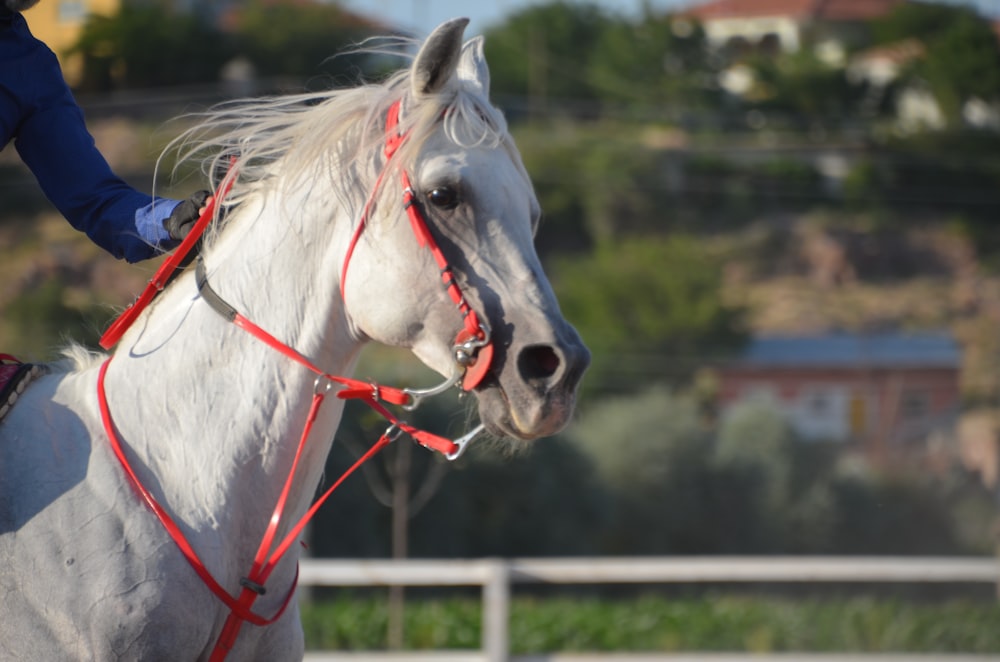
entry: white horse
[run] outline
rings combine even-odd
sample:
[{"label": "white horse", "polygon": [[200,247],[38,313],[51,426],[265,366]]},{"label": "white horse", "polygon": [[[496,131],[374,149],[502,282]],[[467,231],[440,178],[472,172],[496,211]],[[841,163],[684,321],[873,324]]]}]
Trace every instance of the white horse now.
[{"label": "white horse", "polygon": [[[531,244],[541,210],[501,114],[488,102],[489,76],[480,38],[461,44],[466,19],[441,25],[424,43],[409,68],[380,85],[248,104],[208,116],[206,146],[241,155],[224,225],[202,248],[205,277],[220,299],[330,375],[347,375],[368,340],[406,348],[446,378],[458,373],[453,341],[464,325],[461,313],[442,283],[436,258],[416,241],[402,201],[404,172],[435,243],[451,265],[467,311],[477,312],[495,353],[474,393],[487,431],[526,440],[553,434],[566,425],[589,354],[562,315]],[[110,359],[76,349],[73,362],[34,381],[0,425],[0,658],[7,660],[174,660],[221,659],[216,645],[232,610],[205,583],[215,580],[233,599],[253,591],[252,612],[267,619],[279,612],[295,586],[298,543],[276,562],[264,586],[256,586],[247,573],[294,462],[300,435],[316,391],[315,374],[218,314],[193,274],[185,273],[167,288],[124,335]],[[315,419],[275,540],[281,540],[309,506],[342,413],[342,401],[332,397]],[[273,625],[239,627],[228,660],[299,660],[305,647],[294,599]],[[163,509],[211,579],[201,577],[149,508],[145,507],[110,445],[116,436],[138,480]],[[401,110],[398,131],[408,137],[389,159],[384,152],[386,117],[394,105]],[[111,428],[102,423],[98,364],[105,365],[104,388]]]}]

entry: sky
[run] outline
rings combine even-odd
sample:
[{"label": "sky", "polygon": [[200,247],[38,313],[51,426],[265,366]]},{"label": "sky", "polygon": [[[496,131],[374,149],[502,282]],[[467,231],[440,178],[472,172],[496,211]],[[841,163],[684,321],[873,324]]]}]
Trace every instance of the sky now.
[{"label": "sky", "polygon": [[[413,32],[418,37],[426,36],[437,25],[450,18],[465,16],[472,20],[465,36],[473,36],[504,20],[506,15],[533,5],[546,4],[552,0],[341,0],[340,4],[358,13],[364,14]],[[610,12],[627,16],[637,16],[641,11],[643,0],[592,0]],[[973,5],[991,17],[1000,19],[1000,0],[944,0],[953,4]],[[670,10],[698,4],[698,0],[650,0],[650,4],[656,9]]]}]

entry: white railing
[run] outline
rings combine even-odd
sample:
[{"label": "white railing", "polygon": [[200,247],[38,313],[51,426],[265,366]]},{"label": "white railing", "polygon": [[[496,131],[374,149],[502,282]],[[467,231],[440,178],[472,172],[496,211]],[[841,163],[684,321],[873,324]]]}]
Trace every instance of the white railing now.
[{"label": "white railing", "polygon": [[[479,651],[356,654],[310,651],[305,658],[309,662],[328,662],[352,660],[479,662],[508,662],[509,658],[509,619],[511,583],[588,584],[616,584],[781,582],[940,583],[987,583],[1000,586],[1000,563],[994,558],[861,557],[657,557],[451,560],[302,560],[299,583],[305,586],[483,586],[482,647]],[[736,654],[674,656],[637,654],[525,656],[524,661],[621,660],[652,662],[660,660],[737,661],[752,657]],[[999,660],[1000,656],[920,656],[891,655],[866,658],[897,661],[918,660],[925,662]],[[773,655],[771,659],[795,659],[825,661],[864,659],[855,655]],[[753,660],[768,659],[754,654]]]}]

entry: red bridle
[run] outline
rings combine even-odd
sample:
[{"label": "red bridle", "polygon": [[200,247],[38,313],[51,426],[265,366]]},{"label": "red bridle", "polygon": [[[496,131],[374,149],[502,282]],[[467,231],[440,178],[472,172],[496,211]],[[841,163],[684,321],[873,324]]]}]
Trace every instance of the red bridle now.
[{"label": "red bridle", "polygon": [[[289,473],[271,516],[249,572],[240,581],[242,590],[235,599],[210,573],[176,523],[139,479],[126,456],[112,418],[105,388],[105,378],[112,356],[100,368],[97,385],[101,418],[113,450],[133,487],[156,516],[194,570],[210,590],[231,610],[210,658],[214,662],[222,661],[232,648],[244,621],[261,627],[276,622],[284,612],[295,592],[298,572],[278,611],[271,618],[262,618],[250,610],[254,601],[266,591],[264,585],[279,562],[323,503],[351,473],[401,434],[408,434],[419,444],[442,453],[451,460],[457,458],[482,426],[454,441],[413,427],[397,418],[383,403],[414,409],[422,397],[443,391],[444,387],[421,391],[392,388],[326,373],[293,348],[280,341],[227,304],[209,285],[203,262],[199,259],[195,278],[202,297],[215,310],[258,340],[317,375],[311,404]],[[390,425],[377,442],[328,489],[289,530],[276,546],[277,533],[305,445],[327,394],[338,386],[337,398],[361,400],[388,420]],[[488,372],[493,356],[493,347],[488,329],[465,298],[454,277],[452,269],[429,229],[404,169],[402,174],[403,198],[408,217],[419,245],[430,250],[441,272],[443,284],[462,316],[463,326],[455,341],[454,350],[459,368],[465,370],[461,385],[466,391],[475,388]],[[114,345],[139,313],[165,285],[207,226],[214,209],[231,185],[234,177],[227,177],[225,187],[218,191],[188,236],[150,281],[140,298],[111,325],[101,340],[102,347],[109,348]],[[341,295],[351,256],[365,228],[384,173],[384,168],[371,194],[349,245],[341,273]],[[389,109],[386,125],[387,138],[384,153],[387,162],[407,137],[397,131],[400,105],[398,101]],[[446,387],[457,382],[458,376],[446,382]]]},{"label": "red bridle", "polygon": [[[450,298],[458,308],[463,320],[463,328],[456,337],[453,348],[456,360],[464,371],[461,387],[468,392],[479,385],[487,373],[493,358],[493,346],[489,329],[480,319],[463,294],[455,278],[453,269],[434,238],[422,213],[419,201],[411,185],[408,174],[403,168],[401,175],[404,208],[419,246],[429,249],[439,269],[442,281]],[[376,184],[365,205],[362,215],[350,241],[341,272],[340,286],[342,299],[344,298],[348,268],[355,249],[365,229],[384,175],[388,171],[384,168],[377,179]],[[397,101],[388,110],[386,120],[386,142],[383,152],[387,164],[408,137],[398,131],[401,102]]]}]

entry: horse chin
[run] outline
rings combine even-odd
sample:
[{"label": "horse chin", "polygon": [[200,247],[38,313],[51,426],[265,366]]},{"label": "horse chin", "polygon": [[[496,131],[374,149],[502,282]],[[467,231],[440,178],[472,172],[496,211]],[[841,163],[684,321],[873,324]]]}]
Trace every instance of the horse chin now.
[{"label": "horse chin", "polygon": [[493,436],[514,438],[523,441],[530,441],[557,434],[567,426],[574,408],[575,398],[574,393],[552,392],[541,394],[527,387],[505,387],[500,381],[477,389],[479,417]]}]

